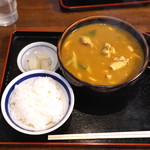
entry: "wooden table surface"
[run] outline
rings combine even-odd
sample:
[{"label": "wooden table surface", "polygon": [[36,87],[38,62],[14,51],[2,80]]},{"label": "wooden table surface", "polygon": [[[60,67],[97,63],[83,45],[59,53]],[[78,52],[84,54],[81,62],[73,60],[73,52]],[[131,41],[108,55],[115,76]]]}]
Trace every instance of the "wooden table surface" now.
[{"label": "wooden table surface", "polygon": [[[68,26],[72,23],[81,18],[94,15],[109,16],[116,17],[123,20],[128,22],[137,28],[140,32],[150,31],[150,4],[147,4],[143,6],[137,7],[126,7],[106,9],[107,8],[102,8],[95,10],[91,10],[71,12],[66,12],[61,10],[58,0],[18,0],[18,7],[19,17],[16,23],[10,26],[6,27],[0,27],[0,77],[2,77],[2,74],[5,60],[6,54],[8,48],[9,38],[11,33],[16,30],[29,30],[52,31],[62,31]],[[11,145],[7,144],[5,145],[1,145],[0,148],[4,150],[8,149],[17,150],[22,149],[20,150],[31,149],[35,150],[39,149],[43,150],[47,149],[52,150],[58,149],[56,150],[72,150],[77,149],[81,150],[94,149],[98,150],[96,149],[107,150],[105,149],[114,150],[124,149],[126,150],[137,149],[135,150],[149,149],[150,144],[149,143],[146,147],[140,146],[132,146],[132,144],[129,146],[118,146],[115,144],[110,146],[104,145],[106,146],[100,145],[64,145]],[[16,58],[14,58],[14,61],[16,61]]]}]

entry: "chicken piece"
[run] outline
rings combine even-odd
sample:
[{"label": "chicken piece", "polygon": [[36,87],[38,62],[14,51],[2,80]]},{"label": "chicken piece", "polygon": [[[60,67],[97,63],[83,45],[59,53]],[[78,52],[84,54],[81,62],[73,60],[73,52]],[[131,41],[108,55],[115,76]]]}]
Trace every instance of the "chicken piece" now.
[{"label": "chicken piece", "polygon": [[83,44],[87,46],[93,47],[94,46],[90,38],[84,35],[80,37],[80,41],[82,45]]},{"label": "chicken piece", "polygon": [[111,45],[112,44],[106,43],[104,43],[104,48],[109,49],[110,49]]},{"label": "chicken piece", "polygon": [[115,54],[115,50],[114,47],[110,46],[112,45],[108,43],[105,43],[104,46],[104,48],[103,48],[101,53],[104,55],[106,55],[108,58],[112,55],[110,54]]},{"label": "chicken piece", "polygon": [[124,56],[122,56],[114,58],[115,63],[114,61],[109,67],[113,70],[115,71],[116,70],[120,69],[124,67],[128,64],[129,60],[129,58],[125,58]]}]

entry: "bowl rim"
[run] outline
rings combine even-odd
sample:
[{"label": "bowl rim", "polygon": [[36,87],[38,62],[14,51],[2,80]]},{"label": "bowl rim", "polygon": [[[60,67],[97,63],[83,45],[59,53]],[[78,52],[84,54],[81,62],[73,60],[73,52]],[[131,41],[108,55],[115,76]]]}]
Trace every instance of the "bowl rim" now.
[{"label": "bowl rim", "polygon": [[[36,41],[38,42],[33,42],[29,44],[28,44],[21,49],[17,57],[17,65],[20,71],[24,73],[25,72],[27,71],[24,69],[22,59],[25,54],[31,49],[36,46],[45,46],[49,48],[51,51],[52,49],[55,54],[56,52],[56,66],[51,70],[49,71],[56,71],[58,69],[59,65],[58,64],[57,51],[57,47],[51,43],[43,41]],[[30,71],[29,69],[28,71]]]},{"label": "bowl rim", "polygon": [[[113,89],[126,86],[128,84],[134,81],[143,73],[146,68],[147,67],[150,56],[149,49],[146,39],[145,40],[144,35],[131,24],[125,21],[115,17],[106,16],[102,16],[96,15],[98,16],[90,16],[82,18],[76,21],[67,27],[64,31],[61,37],[58,42],[57,47],[58,50],[57,51],[58,59],[61,66],[72,78],[78,82],[79,82],[84,86],[90,86],[91,88],[112,89]],[[74,27],[83,23],[84,22],[91,20],[97,20],[99,19],[107,19],[121,23],[127,26],[140,36],[145,46],[146,51],[145,60],[141,69],[139,72],[139,73],[129,80],[122,83],[121,83],[114,85],[95,85],[79,79],[66,69],[61,60],[61,44],[62,44],[65,37],[70,30]],[[76,30],[79,27],[75,28],[75,29]],[[74,31],[74,28],[73,30]]]},{"label": "bowl rim", "polygon": [[[62,76],[57,73],[52,71],[42,70],[33,70],[21,74],[15,77],[7,86],[4,90],[1,99],[1,108],[2,114],[7,123],[13,128],[18,131],[25,134],[32,135],[40,135],[48,133],[53,131],[57,129],[65,123],[68,119],[72,113],[74,107],[75,99],[73,90],[71,86],[67,80]],[[69,102],[68,101],[68,106],[69,106],[67,111],[64,116],[58,123],[51,127],[43,130],[39,130],[37,131],[24,129],[16,124],[15,122],[14,124],[12,117],[11,119],[10,114],[6,108],[7,106],[8,108],[8,102],[6,102],[6,100],[7,98],[9,102],[9,97],[11,93],[10,90],[11,88],[13,92],[13,90],[15,85],[16,85],[17,81],[21,80],[20,83],[31,78],[32,77],[41,76],[39,75],[48,76],[52,77],[55,80],[54,78],[56,78],[60,80],[62,82],[58,84],[61,84],[65,91],[66,91]],[[68,94],[69,92],[69,96]]]}]

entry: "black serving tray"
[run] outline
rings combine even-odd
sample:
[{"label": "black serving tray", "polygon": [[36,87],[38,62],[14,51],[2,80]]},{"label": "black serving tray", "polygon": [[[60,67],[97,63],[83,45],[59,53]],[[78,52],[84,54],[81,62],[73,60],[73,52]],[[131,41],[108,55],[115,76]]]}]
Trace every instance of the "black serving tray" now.
[{"label": "black serving tray", "polygon": [[[150,70],[146,69],[142,76],[140,80],[138,81],[132,86],[126,89],[115,92],[114,93],[104,94],[95,93],[84,87],[75,87],[72,85],[75,95],[75,106],[72,115],[64,125],[55,131],[49,134],[59,134],[82,133],[91,133],[112,132],[135,131],[150,131]],[[11,36],[8,51],[8,53],[2,79],[1,94],[10,81],[15,77],[21,73],[17,66],[17,56],[21,49],[28,44],[38,41],[45,41],[57,45],[59,39],[62,33],[63,32],[56,32],[24,31],[15,31]],[[52,144],[64,144],[62,143],[71,144],[102,144],[106,144],[119,143],[126,144],[141,143],[143,144],[150,143],[150,138],[114,139],[87,140],[48,141],[48,134],[36,136],[32,136],[23,134],[16,131],[7,124],[0,112],[0,144],[32,143],[37,144],[41,143]],[[149,32],[144,35],[150,46],[150,41]],[[61,71],[58,68],[57,72],[62,75]]]},{"label": "black serving tray", "polygon": [[99,9],[103,8],[107,9],[105,8],[110,8],[125,7],[125,6],[127,7],[142,6],[148,3],[150,3],[150,0],[59,0],[59,3],[62,9],[66,11],[70,11],[85,10]]}]

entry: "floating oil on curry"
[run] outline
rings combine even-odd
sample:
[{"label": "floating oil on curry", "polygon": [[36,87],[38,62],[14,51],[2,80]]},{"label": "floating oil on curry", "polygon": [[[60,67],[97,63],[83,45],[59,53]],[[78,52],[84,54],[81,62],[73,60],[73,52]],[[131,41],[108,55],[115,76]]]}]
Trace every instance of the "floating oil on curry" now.
[{"label": "floating oil on curry", "polygon": [[114,85],[122,83],[129,80],[137,74],[140,70],[143,64],[144,60],[142,49],[136,39],[129,33],[123,29],[111,25],[105,24],[92,24],[81,27],[75,31],[70,34],[65,40],[62,46],[61,55],[62,61],[64,65],[74,76],[83,81],[96,85]]}]

